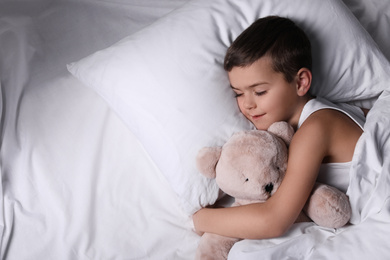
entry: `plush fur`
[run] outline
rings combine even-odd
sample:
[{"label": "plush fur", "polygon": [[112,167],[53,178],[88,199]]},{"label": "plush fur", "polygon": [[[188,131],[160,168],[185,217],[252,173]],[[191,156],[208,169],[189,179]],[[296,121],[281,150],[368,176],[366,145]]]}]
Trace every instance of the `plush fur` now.
[{"label": "plush fur", "polygon": [[[220,189],[231,196],[235,198],[234,206],[258,202],[264,202],[275,193],[282,181],[286,171],[288,155],[288,146],[294,133],[292,127],[284,122],[278,122],[271,125],[268,131],[257,130],[238,132],[229,139],[223,147],[206,147],[200,150],[196,159],[198,170],[208,178],[215,178]],[[326,227],[337,228],[343,226],[350,220],[351,210],[348,197],[343,193],[335,188],[317,182],[304,208],[305,214],[301,213],[298,221],[307,220],[306,215],[317,224]],[[225,237],[213,234],[204,233],[200,241],[197,252],[197,259],[226,259],[231,248],[239,239]]]}]

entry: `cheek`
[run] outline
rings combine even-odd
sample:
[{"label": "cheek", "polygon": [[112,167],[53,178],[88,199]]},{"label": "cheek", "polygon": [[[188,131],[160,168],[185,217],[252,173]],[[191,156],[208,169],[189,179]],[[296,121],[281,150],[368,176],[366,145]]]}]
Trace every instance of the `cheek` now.
[{"label": "cheek", "polygon": [[278,96],[273,93],[272,94],[262,100],[262,108],[268,113],[272,113],[270,114],[276,115],[283,111],[285,104],[284,99],[283,102],[279,95]]},{"label": "cheek", "polygon": [[243,99],[241,98],[236,98],[236,100],[238,107],[242,113],[246,114],[244,113],[245,111],[243,104]]}]

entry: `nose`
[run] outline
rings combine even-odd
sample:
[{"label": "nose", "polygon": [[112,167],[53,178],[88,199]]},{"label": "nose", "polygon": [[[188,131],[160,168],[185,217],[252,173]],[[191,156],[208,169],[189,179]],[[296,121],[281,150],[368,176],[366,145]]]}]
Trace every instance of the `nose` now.
[{"label": "nose", "polygon": [[270,194],[272,191],[274,187],[273,183],[268,183],[270,184],[267,184],[264,188],[266,192]]},{"label": "nose", "polygon": [[254,100],[251,96],[247,96],[249,97],[245,97],[243,101],[243,105],[245,109],[252,109],[256,107],[256,104]]}]

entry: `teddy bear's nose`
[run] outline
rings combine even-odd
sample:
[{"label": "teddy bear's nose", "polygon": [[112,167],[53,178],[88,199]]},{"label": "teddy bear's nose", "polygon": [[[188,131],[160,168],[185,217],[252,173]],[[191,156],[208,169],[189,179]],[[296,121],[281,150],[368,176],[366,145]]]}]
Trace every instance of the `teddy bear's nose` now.
[{"label": "teddy bear's nose", "polygon": [[270,183],[265,186],[265,190],[267,193],[271,193],[274,187],[273,183]]}]

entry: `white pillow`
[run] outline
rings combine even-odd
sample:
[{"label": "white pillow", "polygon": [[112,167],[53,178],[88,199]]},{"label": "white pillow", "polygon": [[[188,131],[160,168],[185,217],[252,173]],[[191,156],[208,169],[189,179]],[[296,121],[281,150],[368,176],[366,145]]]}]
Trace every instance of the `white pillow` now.
[{"label": "white pillow", "polygon": [[116,44],[68,66],[70,72],[101,95],[125,122],[129,128],[139,139],[181,199],[183,208],[188,214],[192,214],[201,207],[215,202],[218,196],[218,189],[214,181],[202,177],[195,168],[195,157],[198,150],[204,146],[222,145],[234,132],[252,127],[239,112],[225,72],[222,65],[226,49],[241,32],[259,17],[270,15],[277,15],[291,18],[307,32],[312,43],[314,60],[314,76],[313,89],[314,93],[334,101],[346,101],[367,99],[377,96],[384,88],[385,79],[390,77],[384,69],[388,64],[371,39],[343,3],[337,0],[275,0],[271,1],[235,0],[199,0],[189,2],[145,29],[122,40]]}]

